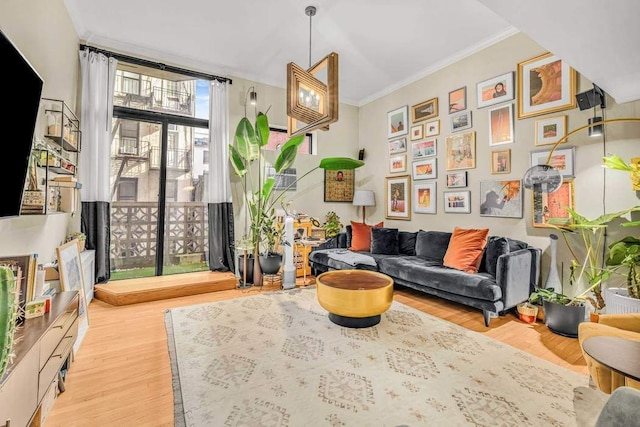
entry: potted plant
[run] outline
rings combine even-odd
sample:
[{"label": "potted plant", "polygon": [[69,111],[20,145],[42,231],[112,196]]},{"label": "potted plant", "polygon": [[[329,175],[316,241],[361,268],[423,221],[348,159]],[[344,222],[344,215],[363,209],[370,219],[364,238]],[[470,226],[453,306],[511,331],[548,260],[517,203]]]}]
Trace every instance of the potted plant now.
[{"label": "potted plant", "polygon": [[79,240],[78,241],[78,248],[79,252],[81,252],[85,250],[86,240],[86,234],[80,231],[76,231],[71,233],[66,236],[65,243],[67,243],[75,239]]},{"label": "potted plant", "polygon": [[[283,196],[288,188],[292,188],[297,182],[317,169],[337,170],[342,169],[353,169],[363,166],[364,162],[349,158],[339,157],[322,159],[319,165],[301,176],[278,194],[274,194],[275,177],[270,177],[262,181],[259,176],[264,176],[262,168],[262,149],[268,144],[269,134],[269,122],[265,113],[257,113],[254,127],[246,116],[241,119],[236,128],[234,143],[229,145],[231,163],[234,171],[240,180],[250,223],[248,237],[252,242],[254,259],[253,285],[262,285],[262,275],[259,263],[260,244],[264,241],[265,223],[269,221],[269,213]],[[276,175],[292,166],[295,161],[299,146],[304,142],[304,135],[298,135],[289,139],[282,147],[274,165]],[[258,173],[253,169],[256,163],[258,167]]]},{"label": "potted plant", "polygon": [[[605,301],[602,295],[602,285],[611,275],[612,269],[602,263],[604,247],[604,233],[610,222],[631,212],[640,210],[640,205],[621,211],[602,215],[594,219],[589,219],[570,208],[565,208],[571,217],[571,223],[563,226],[551,225],[561,232],[567,247],[572,256],[569,280],[570,286],[586,284],[586,289],[578,295],[572,298],[564,295],[561,290],[539,288],[531,294],[529,301],[534,303],[542,301],[546,324],[552,331],[565,336],[577,337],[578,324],[585,319],[587,302],[591,304],[593,310],[597,312],[605,307]],[[578,235],[579,239],[574,239],[574,235]],[[580,251],[577,250],[580,243]]]},{"label": "potted plant", "polygon": [[276,248],[281,241],[282,235],[284,231],[284,227],[278,227],[275,217],[275,209],[272,208],[269,212],[263,213],[263,220],[261,226],[261,238],[264,249],[259,256],[259,262],[261,269],[264,274],[277,274],[282,264],[282,254],[277,252]]},{"label": "potted plant", "polygon": [[640,269],[637,268],[640,264],[640,239],[632,236],[627,236],[609,245],[608,257],[605,264],[610,267],[616,272],[622,267],[626,268],[626,287],[608,287],[606,290],[606,298],[609,313],[640,312]]},{"label": "potted plant", "polygon": [[343,226],[344,225],[340,222],[340,218],[335,212],[331,211],[325,215],[325,221],[323,225],[325,232],[325,238],[332,238],[338,235]]}]

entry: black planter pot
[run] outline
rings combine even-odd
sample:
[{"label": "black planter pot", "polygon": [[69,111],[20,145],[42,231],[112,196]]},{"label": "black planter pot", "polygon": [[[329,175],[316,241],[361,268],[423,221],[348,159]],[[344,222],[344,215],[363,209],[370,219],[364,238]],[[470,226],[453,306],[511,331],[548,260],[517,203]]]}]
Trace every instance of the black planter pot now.
[{"label": "black planter pot", "polygon": [[250,286],[253,282],[254,263],[254,259],[252,254],[248,254],[246,264],[247,269],[246,276],[246,284],[244,281],[244,255],[239,255],[238,258],[239,273],[240,279],[239,285],[242,287],[246,286]]},{"label": "black planter pot", "polygon": [[260,254],[259,259],[260,266],[263,274],[276,274],[279,272],[282,262],[282,255],[277,253],[268,253],[267,255],[263,254]]},{"label": "black planter pot", "polygon": [[568,306],[544,300],[543,305],[546,325],[551,331],[559,335],[574,338],[578,338],[578,325],[585,320],[585,306]]}]

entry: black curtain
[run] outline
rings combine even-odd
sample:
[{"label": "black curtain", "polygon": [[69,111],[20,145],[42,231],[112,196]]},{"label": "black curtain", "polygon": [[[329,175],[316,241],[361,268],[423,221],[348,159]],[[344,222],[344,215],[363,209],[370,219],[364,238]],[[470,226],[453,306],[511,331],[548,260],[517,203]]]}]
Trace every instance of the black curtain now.
[{"label": "black curtain", "polygon": [[234,255],[234,216],[232,203],[227,202],[221,203],[208,203],[208,241],[209,245],[208,260],[209,267],[211,271],[235,271]]},{"label": "black curtain", "polygon": [[81,229],[86,235],[86,248],[95,250],[95,271],[96,283],[105,283],[109,281],[110,275],[110,203],[97,201],[95,202],[82,202],[81,225]]}]

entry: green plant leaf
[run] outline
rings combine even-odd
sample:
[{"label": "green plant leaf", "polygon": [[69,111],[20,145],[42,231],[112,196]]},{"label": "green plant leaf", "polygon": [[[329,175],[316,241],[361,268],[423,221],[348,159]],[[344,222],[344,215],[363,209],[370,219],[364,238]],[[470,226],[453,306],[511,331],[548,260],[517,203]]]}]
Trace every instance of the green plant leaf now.
[{"label": "green plant leaf", "polygon": [[229,144],[230,159],[235,172],[237,176],[242,177],[248,172],[245,166],[242,158],[240,154],[237,149],[233,145]]},{"label": "green plant leaf", "polygon": [[274,165],[276,173],[281,173],[285,169],[289,168],[294,162],[296,158],[297,154],[298,148],[304,140],[305,135],[298,135],[291,138],[282,146],[281,151]]},{"label": "green plant leaf", "polygon": [[272,190],[275,184],[275,179],[274,177],[270,177],[265,180],[263,187],[262,187],[260,195],[263,201],[263,204],[266,205],[270,199]]},{"label": "green plant leaf", "polygon": [[623,159],[616,155],[612,155],[603,159],[604,166],[610,169],[626,171],[632,171],[632,169]]},{"label": "green plant leaf", "polygon": [[249,120],[245,117],[243,117],[238,124],[235,135],[235,139],[237,146],[238,152],[243,159],[250,162],[256,160],[259,155],[259,146],[254,129]]},{"label": "green plant leaf", "polygon": [[255,127],[257,135],[256,135],[259,147],[263,147],[268,144],[270,132],[269,128],[269,124],[267,116],[263,113],[259,113],[256,119],[256,125]]},{"label": "green plant leaf", "polygon": [[358,168],[364,165],[363,161],[345,157],[331,157],[329,158],[325,158],[321,160],[319,167],[323,169],[330,170],[340,170],[342,169],[349,170]]}]

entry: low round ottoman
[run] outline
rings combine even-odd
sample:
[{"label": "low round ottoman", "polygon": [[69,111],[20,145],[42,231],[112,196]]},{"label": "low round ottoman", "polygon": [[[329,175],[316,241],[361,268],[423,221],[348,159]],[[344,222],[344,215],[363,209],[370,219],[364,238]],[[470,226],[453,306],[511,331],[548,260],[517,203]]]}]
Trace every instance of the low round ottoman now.
[{"label": "low round ottoman", "polygon": [[364,270],[336,270],[323,273],[316,277],[317,293],[317,299],[321,306],[329,312],[329,318],[332,322],[341,326],[353,328],[362,328],[374,326],[380,322],[381,314],[388,310],[393,300],[393,279],[381,273]]}]

